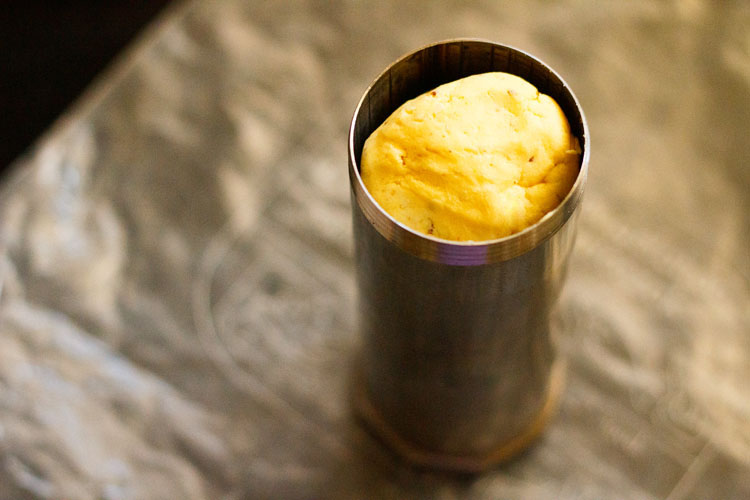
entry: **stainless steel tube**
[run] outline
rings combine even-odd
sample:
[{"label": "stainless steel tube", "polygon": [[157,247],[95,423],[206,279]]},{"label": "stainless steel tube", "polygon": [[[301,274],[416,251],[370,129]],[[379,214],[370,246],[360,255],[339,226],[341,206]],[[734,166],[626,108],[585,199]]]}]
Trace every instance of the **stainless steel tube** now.
[{"label": "stainless steel tube", "polygon": [[[521,451],[540,432],[553,410],[561,388],[563,372],[550,331],[550,315],[564,281],[569,256],[574,243],[577,214],[587,176],[589,153],[589,134],[583,112],[573,92],[557,73],[533,56],[510,47],[482,40],[451,40],[427,46],[399,59],[384,71],[366,91],[354,113],[349,135],[349,163],[359,300],[359,319],[363,343],[355,405],[360,416],[388,446],[416,465],[476,473]],[[522,77],[559,102],[583,150],[579,175],[569,194],[556,209],[522,232],[497,240],[475,243],[452,242],[421,234],[404,226],[383,211],[365,189],[358,169],[363,143],[373,130],[403,102],[448,81],[487,71],[505,71]]]}]

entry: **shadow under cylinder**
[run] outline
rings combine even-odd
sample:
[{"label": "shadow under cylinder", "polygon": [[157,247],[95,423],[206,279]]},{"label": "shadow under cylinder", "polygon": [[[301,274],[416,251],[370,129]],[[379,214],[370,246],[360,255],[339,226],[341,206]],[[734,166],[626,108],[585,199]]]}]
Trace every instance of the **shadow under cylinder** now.
[{"label": "shadow under cylinder", "polygon": [[[393,450],[414,465],[460,472],[480,472],[517,454],[537,436],[554,410],[562,387],[563,370],[550,329],[550,316],[566,275],[567,263],[574,243],[577,214],[586,179],[589,154],[589,135],[583,112],[570,88],[551,68],[525,52],[492,42],[466,39],[436,43],[406,55],[387,68],[367,90],[356,108],[349,135],[349,165],[359,302],[359,326],[363,341],[355,394],[355,408],[361,418]],[[381,123],[404,102],[438,86],[463,77],[497,70],[520,76],[559,103],[582,147],[580,171],[573,187],[561,204],[532,226],[515,235],[484,242],[453,242],[421,234],[402,225],[381,209],[367,191],[361,179],[359,163],[364,142]]]}]

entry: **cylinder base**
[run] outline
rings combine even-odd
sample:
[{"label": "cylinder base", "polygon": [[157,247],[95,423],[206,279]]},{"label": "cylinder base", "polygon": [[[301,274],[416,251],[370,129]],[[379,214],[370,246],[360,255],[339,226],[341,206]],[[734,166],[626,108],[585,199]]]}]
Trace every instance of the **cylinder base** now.
[{"label": "cylinder base", "polygon": [[359,417],[386,446],[413,466],[456,473],[473,474],[480,473],[508,461],[529,447],[542,432],[550,418],[557,410],[564,385],[565,371],[564,362],[557,360],[552,368],[546,399],[539,412],[524,430],[512,439],[500,444],[490,453],[475,456],[469,455],[451,455],[422,448],[401,437],[385,420],[369,399],[363,379],[358,376],[354,391],[354,409]]}]

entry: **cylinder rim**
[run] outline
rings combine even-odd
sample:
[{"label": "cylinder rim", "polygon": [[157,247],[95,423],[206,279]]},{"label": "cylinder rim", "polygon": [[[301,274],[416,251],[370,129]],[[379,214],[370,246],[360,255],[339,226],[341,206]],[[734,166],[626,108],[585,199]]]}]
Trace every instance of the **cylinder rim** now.
[{"label": "cylinder rim", "polygon": [[[554,69],[536,57],[512,46],[481,39],[463,38],[446,40],[427,45],[404,55],[391,64],[369,85],[356,106],[349,130],[348,147],[350,184],[354,194],[354,199],[367,218],[375,227],[381,235],[404,250],[418,257],[435,262],[454,265],[481,265],[512,259],[538,246],[559,230],[571,216],[581,200],[587,178],[590,152],[590,139],[587,121],[577,98],[570,87]],[[404,60],[430,48],[453,44],[462,44],[467,42],[498,47],[522,55],[540,65],[558,80],[564,92],[569,95],[580,118],[583,136],[578,138],[583,151],[578,175],[571,189],[557,207],[546,214],[538,221],[520,232],[497,239],[481,241],[452,241],[417,232],[398,221],[380,207],[364,185],[355,153],[355,129],[360,111],[374,86]]]}]

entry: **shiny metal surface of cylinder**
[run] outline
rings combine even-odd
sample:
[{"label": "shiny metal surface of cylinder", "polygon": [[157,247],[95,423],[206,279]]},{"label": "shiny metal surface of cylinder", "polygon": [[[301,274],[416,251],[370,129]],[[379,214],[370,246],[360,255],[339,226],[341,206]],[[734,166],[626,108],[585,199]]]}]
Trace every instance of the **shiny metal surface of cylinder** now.
[{"label": "shiny metal surface of cylinder", "polygon": [[[572,91],[556,73],[539,60],[515,48],[480,40],[451,40],[427,46],[401,58],[384,71],[367,90],[356,109],[349,134],[349,163],[359,301],[359,320],[363,342],[360,377],[355,403],[358,413],[391,448],[416,465],[476,473],[521,451],[541,430],[553,410],[561,387],[563,373],[550,330],[550,316],[565,277],[568,259],[575,240],[575,224],[587,174],[589,151],[589,135],[584,115]],[[359,174],[359,161],[363,144],[372,131],[403,102],[452,80],[487,71],[505,71],[522,77],[559,102],[583,150],[579,175],[571,191],[558,207],[532,226],[517,234],[486,242],[451,242],[418,233],[399,223],[380,208],[365,189]]]}]

